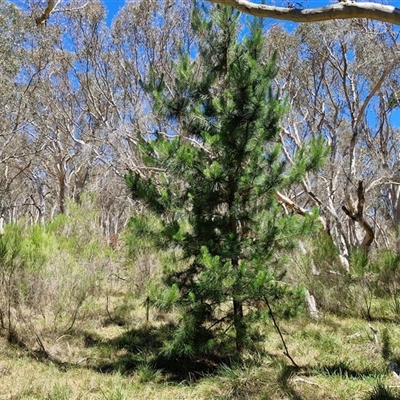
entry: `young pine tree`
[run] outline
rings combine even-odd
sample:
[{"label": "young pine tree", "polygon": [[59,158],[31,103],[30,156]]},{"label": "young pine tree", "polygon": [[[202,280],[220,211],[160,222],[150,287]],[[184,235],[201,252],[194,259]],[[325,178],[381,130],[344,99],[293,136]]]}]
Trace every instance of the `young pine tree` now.
[{"label": "young pine tree", "polygon": [[[154,97],[154,107],[161,117],[168,119],[178,134],[156,132],[150,138],[144,139],[141,148],[144,162],[151,176],[144,180],[143,174],[131,173],[125,178],[134,198],[143,200],[148,206],[149,211],[158,215],[162,227],[152,238],[160,248],[179,248],[186,262],[184,268],[165,268],[165,282],[176,295],[176,304],[180,307],[182,320],[165,349],[171,353],[189,356],[215,349],[215,345],[227,344],[232,338],[237,353],[241,353],[248,343],[251,324],[257,315],[254,305],[269,297],[279,298],[286,289],[280,282],[284,261],[282,254],[294,247],[296,237],[311,232],[316,226],[316,215],[312,214],[305,218],[285,214],[274,196],[278,190],[301,179],[305,171],[318,167],[323,160],[325,151],[321,140],[313,144],[296,159],[296,165],[289,168],[282,159],[279,143],[279,123],[285,108],[271,88],[271,83],[277,72],[274,60],[268,61],[263,50],[264,39],[261,27],[255,21],[242,41],[238,40],[238,12],[230,8],[215,6],[206,19],[198,12],[193,16],[193,25],[198,37],[198,48],[193,62],[190,54],[182,54],[174,87],[166,87],[161,79],[153,79],[148,88]],[[151,233],[144,216],[132,219],[133,234]]]}]

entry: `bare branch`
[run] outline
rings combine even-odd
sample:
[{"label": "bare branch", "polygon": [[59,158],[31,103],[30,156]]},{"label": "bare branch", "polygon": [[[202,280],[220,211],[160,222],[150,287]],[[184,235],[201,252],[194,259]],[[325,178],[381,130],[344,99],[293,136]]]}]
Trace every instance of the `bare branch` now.
[{"label": "bare branch", "polygon": [[[308,211],[294,202],[286,196],[280,192],[278,191],[277,191],[275,196],[276,198],[279,202],[284,204],[289,207],[292,211],[299,215],[304,216],[306,215]],[[325,232],[327,229],[327,224],[324,218],[320,217],[318,218],[322,226],[322,228]]]},{"label": "bare branch", "polygon": [[254,3],[244,0],[208,0],[211,2],[233,7],[242,12],[255,16],[291,21],[300,23],[313,22],[342,19],[365,18],[400,25],[400,9],[388,5],[384,5],[376,3],[362,2],[358,3],[351,1],[342,1],[337,4],[329,5],[323,7],[303,9],[278,7]]},{"label": "bare branch", "polygon": [[366,108],[373,97],[376,93],[381,87],[387,77],[392,70],[396,63],[394,62],[387,66],[385,70],[383,72],[381,76],[374,86],[369,94],[363,103],[359,113],[356,119],[355,127],[358,127],[357,126],[364,117],[364,113]]},{"label": "bare branch", "polygon": [[60,4],[61,0],[58,0],[56,3],[55,0],[48,0],[47,6],[42,15],[36,18],[35,21],[37,26],[39,26],[46,23],[52,13],[59,12],[72,12],[83,9],[88,6],[89,2],[87,2],[81,6],[72,8],[64,9],[56,9],[59,4]]},{"label": "bare branch", "polygon": [[49,18],[51,13],[53,12],[54,8],[58,5],[60,1],[57,2],[57,4],[55,4],[55,0],[48,0],[48,2],[47,6],[42,15],[35,20],[37,26],[41,26],[40,25],[45,23]]}]

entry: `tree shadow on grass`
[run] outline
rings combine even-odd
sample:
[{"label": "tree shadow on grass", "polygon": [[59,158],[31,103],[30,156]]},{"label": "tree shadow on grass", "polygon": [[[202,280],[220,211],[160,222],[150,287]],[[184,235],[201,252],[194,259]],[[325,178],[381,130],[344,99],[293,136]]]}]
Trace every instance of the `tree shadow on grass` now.
[{"label": "tree shadow on grass", "polygon": [[[375,378],[377,379],[388,372],[388,370],[379,370],[372,368],[356,369],[349,367],[344,361],[336,364],[322,366],[318,368],[310,369],[310,376],[317,374],[320,374],[338,377],[345,379],[354,379],[363,380],[366,378]],[[387,387],[380,383],[378,383],[365,398],[365,400],[400,400],[400,390]]]},{"label": "tree shadow on grass", "polygon": [[[365,380],[365,378],[376,378],[388,371],[379,371],[373,368],[355,369],[349,366],[347,363],[343,362],[327,365],[322,365],[318,367],[304,366],[295,367],[287,364],[287,361],[277,357],[272,356],[280,367],[280,373],[278,376],[278,383],[289,399],[296,400],[301,400],[305,397],[295,388],[294,382],[297,380],[292,378],[300,377],[303,382],[314,384],[312,377],[317,376],[327,376],[338,377],[345,379]],[[399,394],[393,394],[392,388],[387,388],[379,384],[373,388],[371,392],[365,400],[400,400]]]},{"label": "tree shadow on grass", "polygon": [[400,400],[400,393],[397,392],[396,394],[393,392],[391,388],[388,388],[381,384],[379,384],[373,388],[372,393],[365,399],[368,400]]},{"label": "tree shadow on grass", "polygon": [[398,392],[397,394],[393,393],[392,389],[386,387],[380,384],[376,386],[375,386],[370,395],[365,399],[368,400],[400,400],[400,395]]},{"label": "tree shadow on grass", "polygon": [[345,362],[340,362],[335,364],[327,365],[323,365],[316,368],[309,368],[310,375],[318,374],[331,376],[340,377],[344,379],[359,379],[361,380],[367,377],[376,377],[386,372],[387,371],[379,371],[373,368],[355,369],[351,367]]},{"label": "tree shadow on grass", "polygon": [[229,359],[216,355],[211,355],[208,357],[196,357],[192,358],[176,357],[167,357],[162,352],[163,342],[168,338],[170,331],[175,327],[171,324],[160,328],[148,327],[144,327],[130,330],[117,337],[104,342],[94,344],[98,350],[105,350],[110,356],[107,360],[101,361],[92,368],[103,373],[110,373],[119,372],[125,374],[133,373],[145,364],[156,370],[161,371],[165,379],[171,382],[180,382],[187,381],[192,383],[198,381],[203,377],[215,374],[220,365],[229,363]]},{"label": "tree shadow on grass", "polygon": [[281,372],[278,376],[278,382],[281,388],[290,399],[295,400],[302,400],[303,398],[293,386],[290,381],[291,377],[300,373],[303,371],[303,368],[289,365],[280,362],[281,366]]}]

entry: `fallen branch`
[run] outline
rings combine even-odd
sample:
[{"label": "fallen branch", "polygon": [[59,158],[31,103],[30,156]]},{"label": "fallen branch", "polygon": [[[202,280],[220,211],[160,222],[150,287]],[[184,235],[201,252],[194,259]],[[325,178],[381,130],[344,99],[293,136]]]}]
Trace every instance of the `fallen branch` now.
[{"label": "fallen branch", "polygon": [[315,386],[316,386],[320,388],[321,386],[316,383],[301,377],[297,377],[293,379],[293,382],[300,382]]}]

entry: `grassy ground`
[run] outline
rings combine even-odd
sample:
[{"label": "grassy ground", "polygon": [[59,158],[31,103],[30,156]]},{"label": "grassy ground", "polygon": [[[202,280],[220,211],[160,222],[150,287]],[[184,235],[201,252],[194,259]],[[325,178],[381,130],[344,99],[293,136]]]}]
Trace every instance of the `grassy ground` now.
[{"label": "grassy ground", "polygon": [[264,354],[248,357],[242,365],[213,364],[200,360],[183,366],[182,362],[167,361],[154,352],[160,338],[157,329],[138,323],[125,328],[111,323],[98,324],[89,330],[77,330],[46,344],[49,356],[28,350],[20,345],[11,345],[4,339],[0,339],[0,399],[144,399],[308,399],[363,399],[367,400],[386,399],[400,399],[400,378],[394,378],[387,365],[393,361],[400,365],[400,326],[390,322],[372,322],[373,327],[378,329],[378,343],[376,343],[372,331],[364,320],[327,316],[318,321],[303,318],[282,324],[281,328],[291,355],[296,363],[296,368],[284,354],[281,342],[272,325],[264,327],[267,334]]},{"label": "grassy ground", "polygon": [[[295,365],[285,356],[282,342],[271,321],[258,328],[264,338],[257,354],[245,357],[243,363],[237,364],[230,360],[199,359],[190,361],[167,359],[158,353],[173,316],[151,310],[148,324],[144,304],[148,280],[159,276],[161,270],[155,254],[143,254],[133,263],[124,250],[115,251],[104,245],[104,239],[94,218],[86,218],[90,213],[77,209],[73,218],[62,216],[47,225],[27,228],[12,226],[3,238],[3,250],[0,270],[0,399],[38,399],[61,400],[80,399],[119,400],[182,399],[227,400],[231,399],[278,400],[282,399],[329,400],[349,399],[354,400],[400,400],[400,378],[394,377],[388,366],[392,361],[400,365],[400,326],[393,322],[399,314],[396,292],[385,300],[374,299],[359,288],[360,295],[351,303],[344,303],[343,297],[353,286],[317,280],[328,300],[333,296],[336,303],[349,315],[363,315],[368,306],[372,316],[379,316],[381,320],[370,322],[378,332],[376,339],[366,320],[325,315],[315,322],[304,315],[293,320],[280,322],[280,327]],[[303,281],[300,273],[293,281]]]}]

